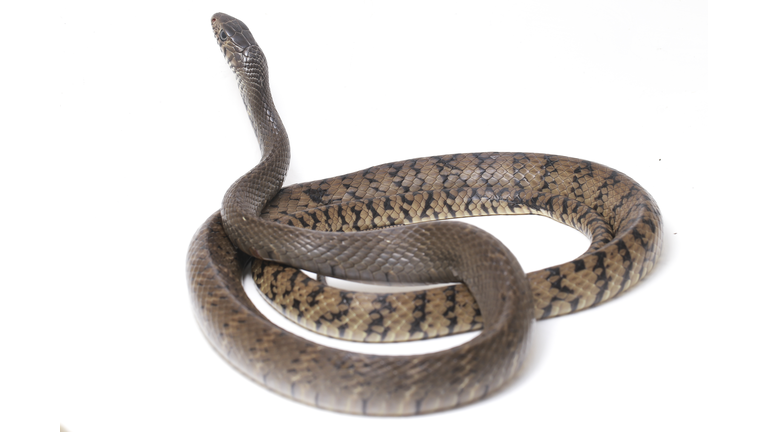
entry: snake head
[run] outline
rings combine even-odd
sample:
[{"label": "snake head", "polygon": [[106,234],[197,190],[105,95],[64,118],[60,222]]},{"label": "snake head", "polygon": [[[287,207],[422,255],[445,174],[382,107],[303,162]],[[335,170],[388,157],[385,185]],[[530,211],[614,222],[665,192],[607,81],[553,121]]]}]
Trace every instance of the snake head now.
[{"label": "snake head", "polygon": [[248,57],[258,56],[262,57],[263,55],[248,27],[241,21],[223,13],[215,13],[211,19],[212,28],[220,47],[233,71],[243,68]]}]

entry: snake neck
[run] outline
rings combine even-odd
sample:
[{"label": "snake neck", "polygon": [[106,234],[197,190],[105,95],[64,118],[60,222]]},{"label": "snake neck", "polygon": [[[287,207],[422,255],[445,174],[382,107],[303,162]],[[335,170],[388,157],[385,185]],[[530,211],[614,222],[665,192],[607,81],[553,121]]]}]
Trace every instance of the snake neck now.
[{"label": "snake neck", "polygon": [[269,87],[268,70],[266,59],[258,46],[252,46],[244,53],[243,66],[236,70],[237,82],[250,119],[259,143],[263,159],[272,149],[288,149],[289,145],[287,134],[278,113],[275,108]]},{"label": "snake neck", "polygon": [[225,195],[222,205],[222,216],[225,227],[232,226],[232,220],[254,220],[258,222],[261,211],[281,188],[288,169],[290,158],[289,142],[286,131],[276,110],[269,89],[267,63],[259,47],[255,46],[249,48],[244,54],[243,66],[235,70],[239,87],[250,119],[258,140],[262,155],[260,162],[231,186]]}]

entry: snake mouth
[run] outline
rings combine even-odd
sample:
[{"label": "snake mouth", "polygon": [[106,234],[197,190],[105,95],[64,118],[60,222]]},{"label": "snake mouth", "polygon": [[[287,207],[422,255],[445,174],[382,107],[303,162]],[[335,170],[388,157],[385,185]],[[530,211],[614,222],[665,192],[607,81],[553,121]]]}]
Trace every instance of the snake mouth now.
[{"label": "snake mouth", "polygon": [[234,69],[238,69],[242,67],[244,63],[244,58],[249,56],[249,53],[255,50],[258,51],[258,46],[248,27],[242,21],[223,13],[215,13],[211,19],[211,25],[218,44],[229,64]]}]

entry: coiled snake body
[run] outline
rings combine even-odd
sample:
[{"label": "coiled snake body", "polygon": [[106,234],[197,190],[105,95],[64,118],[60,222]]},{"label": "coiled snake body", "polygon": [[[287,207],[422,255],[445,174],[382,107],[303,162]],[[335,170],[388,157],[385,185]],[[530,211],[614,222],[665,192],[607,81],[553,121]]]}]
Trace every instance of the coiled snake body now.
[{"label": "coiled snake body", "polygon": [[[661,251],[662,227],[659,210],[650,195],[627,175],[595,163],[561,156],[525,153],[484,153],[445,155],[386,164],[335,178],[281,188],[289,163],[288,139],[269,92],[266,60],[245,24],[225,14],[215,14],[211,22],[219,44],[235,74],[262,151],[262,161],[227,190],[221,211],[211,216],[195,234],[188,253],[187,276],[196,318],[209,340],[232,364],[265,387],[308,404],[343,412],[377,415],[408,415],[448,409],[477,400],[505,384],[522,362],[531,321],[578,311],[605,301],[633,286],[653,268]],[[470,225],[436,220],[487,214],[543,214],[580,230],[592,239],[589,249],[574,261],[526,275],[508,249],[490,235]],[[241,274],[250,257],[255,257],[253,271],[263,291],[286,315],[316,331],[354,340],[393,341],[416,339],[480,328],[483,332],[467,343],[445,351],[417,356],[380,356],[348,352],[314,344],[274,326],[249,302],[241,283]],[[459,286],[402,294],[360,294],[337,291],[303,275],[295,267],[334,277],[385,282],[429,283],[462,282]]]}]

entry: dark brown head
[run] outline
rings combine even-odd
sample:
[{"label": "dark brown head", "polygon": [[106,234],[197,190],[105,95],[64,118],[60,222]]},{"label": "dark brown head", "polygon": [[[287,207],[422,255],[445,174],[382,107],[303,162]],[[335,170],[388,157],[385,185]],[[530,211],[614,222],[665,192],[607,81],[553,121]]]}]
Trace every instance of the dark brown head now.
[{"label": "dark brown head", "polygon": [[211,19],[211,24],[219,45],[227,60],[231,68],[237,73],[238,69],[242,69],[248,60],[248,57],[255,57],[262,58],[263,55],[261,51],[247,26],[241,21],[223,13],[215,13]]}]

